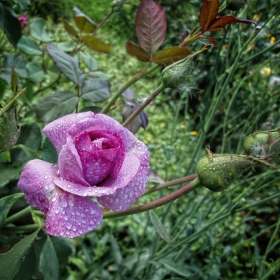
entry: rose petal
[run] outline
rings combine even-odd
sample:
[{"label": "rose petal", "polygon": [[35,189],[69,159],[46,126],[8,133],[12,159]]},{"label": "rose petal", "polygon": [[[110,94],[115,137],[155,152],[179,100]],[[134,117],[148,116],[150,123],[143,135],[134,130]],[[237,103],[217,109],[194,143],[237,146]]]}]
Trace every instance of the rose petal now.
[{"label": "rose petal", "polygon": [[102,220],[103,216],[102,210],[98,207],[96,203],[89,198],[81,197],[62,191],[57,191],[56,196],[52,198],[47,215],[46,222],[46,228],[47,232],[51,235],[63,237],[73,238],[80,235],[91,231],[99,225]]},{"label": "rose petal", "polygon": [[111,195],[103,196],[98,198],[98,202],[105,207],[112,210],[117,212],[126,210],[128,208],[133,204],[145,193],[146,185],[149,179],[148,175],[149,173],[149,168],[148,155],[147,158],[142,160],[139,170],[137,173],[126,186],[117,189],[115,193]]},{"label": "rose petal", "polygon": [[149,157],[149,153],[145,144],[137,139],[130,131],[125,128],[120,124],[113,119],[103,114],[96,114],[94,119],[101,121],[106,127],[106,129],[120,136],[123,141],[125,149],[125,151],[131,153],[139,159],[141,160],[147,157]]},{"label": "rose petal", "polygon": [[[91,140],[85,141],[85,135],[83,134],[77,139],[75,141],[75,146],[77,149],[81,160],[83,172],[86,181],[92,185],[108,185],[116,179],[123,163],[125,155],[124,146],[122,140],[118,135],[114,135],[107,131],[97,130],[99,131],[93,131],[88,133],[88,138]],[[81,138],[82,144],[81,146],[80,139]]]},{"label": "rose petal", "polygon": [[44,127],[43,131],[55,147],[58,153],[61,151],[62,147],[66,142],[68,131],[73,125],[85,119],[90,119],[94,118],[94,113],[92,112],[83,112],[85,113],[73,114],[67,115],[54,121],[50,123],[46,126]]},{"label": "rose petal", "polygon": [[72,139],[68,138],[67,141],[67,145],[63,146],[58,158],[58,167],[60,174],[61,178],[65,179],[64,180],[72,182],[72,183],[82,185],[86,187],[90,187],[90,185],[84,178],[81,161]]},{"label": "rose petal", "polygon": [[18,182],[18,187],[25,193],[28,203],[33,206],[36,207],[45,213],[47,213],[49,204],[49,200],[51,199],[55,186],[53,183],[54,178],[58,178],[57,177],[55,166],[47,162],[38,159],[34,159],[36,160],[29,161],[25,166],[20,178]]},{"label": "rose petal", "polygon": [[121,169],[119,173],[117,178],[115,179],[113,183],[108,186],[97,186],[99,187],[93,186],[94,187],[76,184],[70,181],[62,180],[58,178],[54,180],[54,183],[62,189],[70,193],[75,194],[81,196],[88,196],[99,197],[109,195],[115,193],[116,189],[121,188],[125,186],[135,177],[138,172],[140,166],[140,162],[137,158],[132,155],[126,155]]}]

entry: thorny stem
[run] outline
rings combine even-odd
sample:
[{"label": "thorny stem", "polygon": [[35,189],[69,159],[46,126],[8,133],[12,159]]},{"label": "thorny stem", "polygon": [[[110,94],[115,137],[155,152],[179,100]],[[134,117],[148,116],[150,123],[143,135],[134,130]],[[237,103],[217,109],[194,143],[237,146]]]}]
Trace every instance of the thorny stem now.
[{"label": "thorny stem", "polygon": [[179,184],[187,182],[193,180],[197,177],[197,174],[193,174],[191,175],[177,179],[170,181],[164,183],[152,188],[145,190],[147,191],[143,194],[146,195],[162,189]]},{"label": "thorny stem", "polygon": [[103,109],[101,112],[103,114],[107,114],[110,109],[115,102],[127,88],[133,84],[137,81],[142,77],[145,75],[143,74],[147,75],[151,74],[154,71],[160,67],[161,66],[155,65],[148,71],[144,72],[140,75],[136,75],[131,78],[122,88],[118,90],[118,92],[114,95]]},{"label": "thorny stem", "polygon": [[197,188],[201,186],[199,181],[197,178],[191,182],[187,185],[176,191],[164,197],[151,202],[143,205],[134,207],[122,212],[106,213],[104,215],[103,219],[121,217],[143,212],[153,209],[168,203]]},{"label": "thorny stem", "polygon": [[135,117],[151,103],[151,102],[165,87],[164,83],[161,83],[159,87],[155,90],[155,92],[150,95],[145,101],[145,102],[140,105],[126,121],[122,124],[124,127],[131,123]]}]

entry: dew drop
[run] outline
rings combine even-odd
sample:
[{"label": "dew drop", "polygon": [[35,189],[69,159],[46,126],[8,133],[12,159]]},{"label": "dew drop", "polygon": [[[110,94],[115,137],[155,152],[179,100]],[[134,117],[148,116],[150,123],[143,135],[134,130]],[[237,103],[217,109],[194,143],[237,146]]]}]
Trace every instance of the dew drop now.
[{"label": "dew drop", "polygon": [[63,208],[66,208],[68,205],[66,201],[63,201],[61,204]]}]

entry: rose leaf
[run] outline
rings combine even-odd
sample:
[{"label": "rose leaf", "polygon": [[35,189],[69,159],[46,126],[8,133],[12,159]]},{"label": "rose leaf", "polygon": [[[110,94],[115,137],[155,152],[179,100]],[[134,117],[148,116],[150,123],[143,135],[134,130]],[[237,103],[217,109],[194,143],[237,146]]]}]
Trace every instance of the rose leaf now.
[{"label": "rose leaf", "polygon": [[42,53],[42,51],[39,46],[35,40],[29,37],[23,36],[22,36],[17,46],[19,50],[26,54],[35,56],[37,55],[41,55]]},{"label": "rose leaf", "polygon": [[77,38],[79,37],[78,33],[77,32],[72,26],[72,25],[69,24],[66,20],[62,19],[61,20],[62,22],[65,30],[66,30],[68,34],[73,36]]},{"label": "rose leaf", "polygon": [[213,31],[221,29],[226,25],[237,22],[238,23],[250,24],[254,24],[256,27],[256,23],[250,20],[244,19],[240,19],[236,18],[233,16],[223,16],[215,19],[210,23],[208,28],[207,31]]},{"label": "rose leaf", "polygon": [[204,31],[208,30],[208,27],[211,21],[215,19],[218,15],[219,5],[219,0],[205,0],[201,9],[199,19],[201,29]]},{"label": "rose leaf", "polygon": [[167,48],[154,54],[152,58],[153,62],[157,63],[159,65],[166,66],[171,64],[175,62],[183,59],[192,54],[192,51],[190,49],[182,47],[175,46],[173,47]]},{"label": "rose leaf", "polygon": [[83,33],[92,33],[96,29],[97,25],[87,16],[78,9],[79,8],[74,7],[73,10],[73,15],[75,23],[78,29]]},{"label": "rose leaf", "polygon": [[164,41],[166,34],[166,29],[167,25],[165,12],[162,6],[152,0],[143,0],[138,8],[135,20],[136,30],[136,34],[141,47],[147,52],[151,53],[158,49]]},{"label": "rose leaf", "polygon": [[19,270],[21,265],[24,261],[26,255],[31,248],[31,245],[35,239],[39,231],[39,229],[22,239],[21,241],[14,245],[12,249],[6,253],[4,254],[0,254],[0,278],[3,279],[14,279],[14,277],[17,273]]},{"label": "rose leaf", "polygon": [[149,62],[150,60],[150,55],[141,47],[131,41],[128,41],[126,44],[126,50],[129,55],[135,57],[140,61],[145,62]]},{"label": "rose leaf", "polygon": [[84,62],[89,70],[89,71],[93,71],[98,70],[98,62],[87,53],[84,53],[82,52],[80,53]]},{"label": "rose leaf", "polygon": [[78,101],[78,97],[73,92],[67,91],[62,91],[49,95],[41,100],[39,104],[36,107],[36,117],[38,121],[47,122],[49,122],[68,114],[72,113],[75,109]]},{"label": "rose leaf", "polygon": [[101,79],[96,78],[92,78],[90,79],[85,81],[81,89],[81,97],[93,103],[103,102],[109,98],[110,98],[110,93],[109,89],[110,87],[109,82]]},{"label": "rose leaf", "polygon": [[29,26],[30,33],[33,38],[38,40],[42,42],[51,42],[52,40],[48,34],[45,30],[44,27],[44,23],[42,19],[41,18],[37,18],[33,20],[33,21]]},{"label": "rose leaf", "polygon": [[78,62],[76,59],[60,50],[59,48],[52,44],[46,46],[46,49],[49,54],[52,58],[56,65],[66,77],[67,78],[76,84],[81,84],[85,81],[85,76],[81,71],[79,67]]},{"label": "rose leaf", "polygon": [[100,52],[107,53],[111,52],[112,48],[100,39],[92,35],[83,35],[81,39],[84,43],[86,45],[93,50]]}]

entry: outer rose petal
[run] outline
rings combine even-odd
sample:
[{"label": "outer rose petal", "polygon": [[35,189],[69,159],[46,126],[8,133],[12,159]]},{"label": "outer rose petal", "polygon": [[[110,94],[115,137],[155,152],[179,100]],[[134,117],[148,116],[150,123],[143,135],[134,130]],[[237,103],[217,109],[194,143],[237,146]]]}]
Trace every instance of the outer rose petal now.
[{"label": "outer rose petal", "polygon": [[72,141],[72,139],[68,138],[67,140],[68,144],[63,146],[58,158],[58,167],[60,172],[60,176],[64,179],[73,183],[81,185],[86,187],[90,187],[90,185],[84,178],[82,167],[79,155],[78,154]]},{"label": "outer rose petal", "polygon": [[54,178],[58,178],[56,172],[55,166],[47,162],[38,159],[34,159],[36,160],[29,161],[25,166],[18,183],[18,187],[25,193],[28,203],[33,206],[36,207],[45,213],[48,211],[49,201],[52,197],[55,186],[53,182]]},{"label": "outer rose petal", "polygon": [[58,153],[60,153],[62,146],[66,143],[68,131],[70,127],[79,122],[85,119],[90,119],[94,118],[94,113],[92,112],[83,112],[85,113],[73,114],[67,115],[54,121],[50,123],[46,126],[44,127],[43,131],[55,147]]},{"label": "outer rose petal", "polygon": [[131,180],[126,186],[117,189],[115,193],[111,195],[99,197],[98,202],[107,208],[117,212],[126,210],[128,208],[133,204],[144,194],[148,180],[149,168],[148,153],[146,159],[142,159],[138,173]]},{"label": "outer rose petal", "polygon": [[102,220],[103,216],[102,210],[98,207],[96,203],[90,199],[85,197],[81,197],[62,191],[57,190],[55,197],[52,198],[47,215],[46,224],[46,229],[49,234],[56,236],[72,238],[79,236],[92,230],[98,226]]}]

